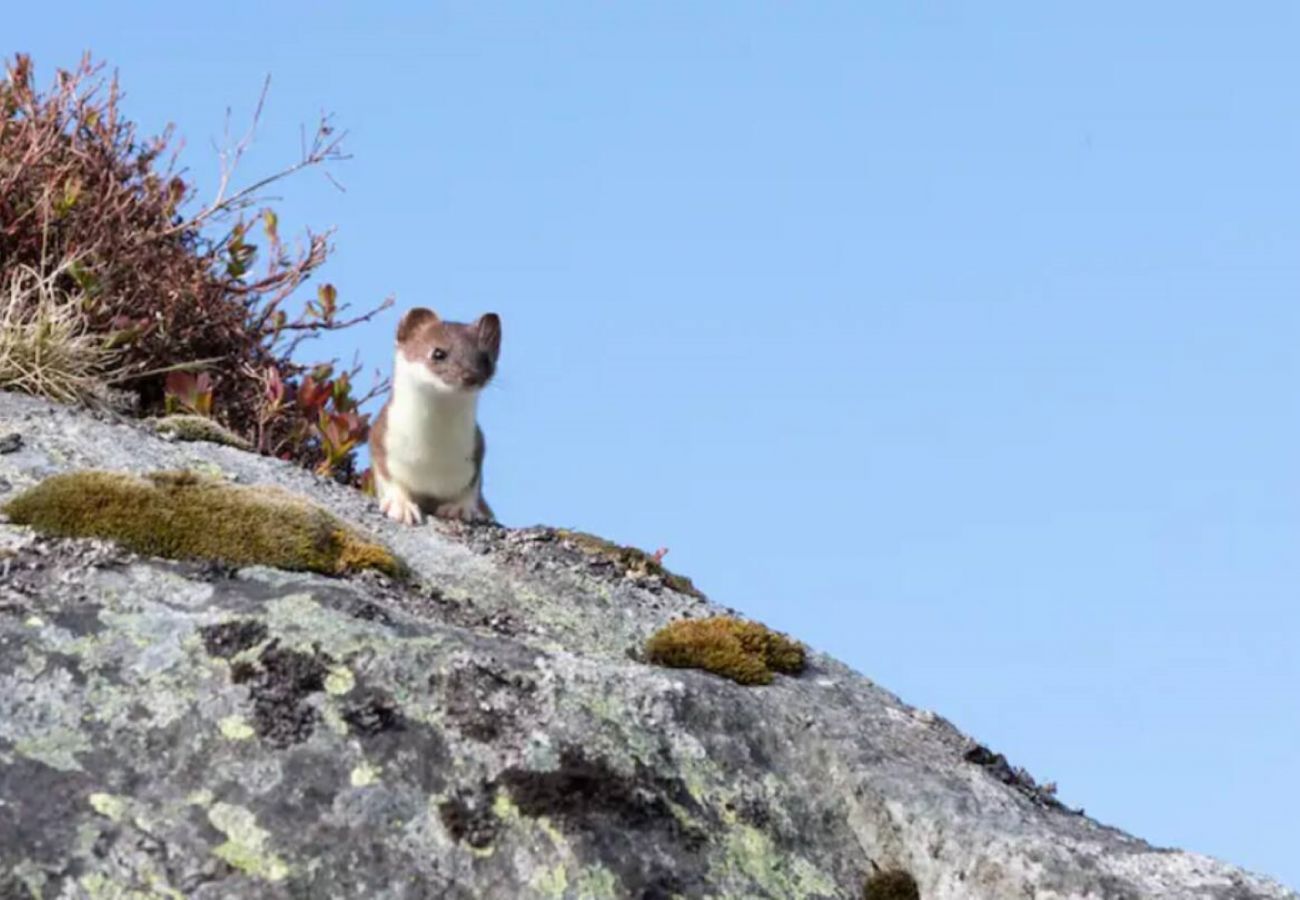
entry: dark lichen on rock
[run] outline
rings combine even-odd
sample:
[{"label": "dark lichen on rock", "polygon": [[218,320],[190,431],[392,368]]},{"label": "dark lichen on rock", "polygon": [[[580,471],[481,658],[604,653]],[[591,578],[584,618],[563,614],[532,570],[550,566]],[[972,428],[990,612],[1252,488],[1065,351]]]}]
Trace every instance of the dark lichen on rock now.
[{"label": "dark lichen on rock", "polygon": [[889,869],[876,872],[869,876],[865,884],[863,894],[864,900],[920,900],[919,888],[913,876],[907,871],[900,869]]},{"label": "dark lichen on rock", "polygon": [[628,829],[642,827],[654,821],[672,819],[669,808],[660,793],[639,782],[636,775],[629,776],[616,771],[603,759],[591,757],[576,747],[566,747],[561,752],[558,767],[550,770],[536,770],[524,768],[508,768],[501,774],[500,781],[522,813],[532,817],[550,817],[565,823],[575,824],[600,815],[612,816]]},{"label": "dark lichen on rock", "polygon": [[689,578],[672,572],[662,565],[658,557],[637,548],[618,544],[588,533],[566,529],[554,529],[555,538],[570,544],[587,556],[611,564],[629,578],[657,581],[674,591],[696,597],[703,596]]},{"label": "dark lichen on rock", "polygon": [[465,737],[480,743],[492,743],[514,727],[515,718],[520,707],[526,704],[537,686],[529,675],[519,672],[508,674],[491,661],[480,660],[428,676],[429,687],[436,692],[440,706],[446,711],[448,721]]},{"label": "dark lichen on rock", "polygon": [[212,656],[229,659],[241,652],[254,646],[266,639],[268,632],[267,626],[262,622],[252,619],[238,619],[199,628],[199,633],[207,653]]},{"label": "dark lichen on rock", "polygon": [[712,829],[718,824],[697,801],[680,778],[666,776],[637,761],[631,771],[622,771],[605,759],[575,746],[562,747],[556,768],[542,770],[523,767],[509,767],[485,788],[490,793],[504,791],[522,816],[549,819],[581,847],[604,862],[620,883],[620,896],[637,897],[702,896],[704,862]]},{"label": "dark lichen on rock", "polygon": [[1057,787],[1053,784],[1039,784],[1025,768],[1012,766],[1003,754],[994,752],[982,744],[971,743],[961,757],[967,762],[979,766],[992,777],[1018,791],[1038,805],[1082,814],[1082,810],[1070,810],[1055,796]]},{"label": "dark lichen on rock", "polygon": [[478,850],[491,846],[501,828],[501,822],[492,810],[492,802],[496,793],[491,790],[486,790],[477,794],[467,791],[460,792],[440,803],[438,807],[439,818],[451,837]]},{"label": "dark lichen on rock", "polygon": [[[282,647],[276,638],[262,649],[255,663],[243,658],[230,667],[231,683],[246,685],[253,704],[253,732],[273,746],[283,748],[302,742],[311,736],[320,715],[306,701],[307,696],[324,690],[331,659],[315,648],[308,652]],[[266,630],[258,621],[246,620],[209,627],[201,632],[207,652],[215,657],[228,658],[259,643],[265,638]]]},{"label": "dark lichen on rock", "polygon": [[375,689],[360,690],[341,711],[341,717],[349,726],[353,733],[369,737],[388,731],[400,730],[404,727],[405,721],[399,706],[387,692]]},{"label": "dark lichen on rock", "polygon": [[681,619],[668,624],[651,636],[646,645],[646,660],[665,667],[702,669],[746,685],[771,684],[775,673],[798,674],[805,670],[806,652],[803,645],[761,624],[729,616],[713,616],[699,619]]},{"label": "dark lichen on rock", "polygon": [[213,560],[232,565],[264,565],[293,571],[311,571],[334,575],[374,568],[394,577],[403,574],[403,564],[386,548],[365,538],[321,508],[300,497],[277,488],[236,486],[187,471],[162,472],[143,478],[128,473],[85,470],[51,476],[4,504],[3,510],[15,524],[28,525],[47,535],[106,538],[140,554],[176,559]]}]

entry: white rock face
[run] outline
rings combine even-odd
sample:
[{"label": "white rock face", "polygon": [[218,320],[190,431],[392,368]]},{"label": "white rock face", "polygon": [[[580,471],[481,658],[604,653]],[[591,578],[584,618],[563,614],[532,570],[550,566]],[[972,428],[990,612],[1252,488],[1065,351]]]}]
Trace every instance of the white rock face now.
[{"label": "white rock face", "polygon": [[1218,861],[1152,846],[1057,806],[1046,791],[927,711],[916,710],[831,658],[813,654],[807,673],[747,688],[705,673],[652,667],[637,658],[646,637],[671,619],[722,610],[585,551],[550,529],[511,530],[440,525],[404,529],[383,519],[366,498],[289,466],[216,444],[168,442],[136,425],[0,393],[0,502],[53,473],[88,467],[139,472],[189,467],[247,484],[274,484],[302,493],[395,549],[416,573],[411,585],[371,576],[344,579],[139,558],[103,542],[52,538],[0,523],[0,897],[181,896],[192,898],[472,898],[585,897],[858,898],[875,867],[908,870],[924,900],[1098,898],[1296,899],[1297,893]]}]

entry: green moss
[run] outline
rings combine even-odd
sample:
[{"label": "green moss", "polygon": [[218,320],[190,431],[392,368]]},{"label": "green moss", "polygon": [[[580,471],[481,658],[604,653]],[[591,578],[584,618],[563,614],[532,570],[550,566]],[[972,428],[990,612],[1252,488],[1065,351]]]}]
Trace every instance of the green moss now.
[{"label": "green moss", "polygon": [[143,479],[126,473],[85,470],[52,476],[8,502],[3,510],[15,524],[29,525],[44,534],[110,539],[140,554],[177,559],[215,560],[231,565],[264,565],[282,569],[337,574],[374,568],[394,576],[402,574],[402,564],[391,552],[357,534],[324,510],[295,495],[275,488],[234,486],[187,472],[162,472]]},{"label": "green moss", "polygon": [[919,887],[911,874],[901,869],[890,869],[877,872],[868,877],[863,892],[864,900],[920,900]]},{"label": "green moss", "polygon": [[232,446],[249,452],[253,449],[252,444],[242,437],[227,429],[215,420],[200,415],[184,414],[175,414],[151,420],[150,424],[157,433],[182,441],[202,441]]},{"label": "green moss", "polygon": [[668,587],[677,592],[697,597],[704,596],[694,586],[689,578],[671,572],[654,556],[634,547],[623,546],[584,532],[565,529],[556,529],[556,536],[574,545],[585,554],[602,558],[612,562],[623,571],[639,577],[658,577]]},{"label": "green moss", "polygon": [[703,669],[747,685],[771,683],[774,672],[797,674],[803,671],[806,663],[804,646],[760,624],[728,616],[715,616],[702,619],[682,619],[664,626],[649,639],[646,646],[647,660],[667,667]]}]

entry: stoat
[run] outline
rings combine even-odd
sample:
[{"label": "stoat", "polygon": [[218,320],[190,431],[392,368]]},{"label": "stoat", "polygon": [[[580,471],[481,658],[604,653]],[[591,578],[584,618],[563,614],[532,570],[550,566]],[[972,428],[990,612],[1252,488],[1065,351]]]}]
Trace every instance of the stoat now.
[{"label": "stoat", "polygon": [[398,326],[391,394],[372,427],[369,440],[376,490],[382,512],[403,524],[419,524],[424,514],[473,521],[491,521],[495,517],[482,495],[482,471],[486,444],[476,416],[479,393],[494,376],[501,342],[501,323],[497,314],[487,313],[471,324],[444,322],[428,308],[414,308],[405,313]]}]

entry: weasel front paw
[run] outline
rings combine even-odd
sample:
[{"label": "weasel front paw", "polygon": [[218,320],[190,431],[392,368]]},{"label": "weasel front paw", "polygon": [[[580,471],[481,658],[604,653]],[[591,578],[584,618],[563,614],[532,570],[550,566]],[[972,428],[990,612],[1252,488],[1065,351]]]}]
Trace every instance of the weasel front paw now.
[{"label": "weasel front paw", "polygon": [[418,505],[406,497],[390,496],[381,501],[380,508],[385,515],[397,522],[407,525],[416,525],[420,523],[422,517]]}]

